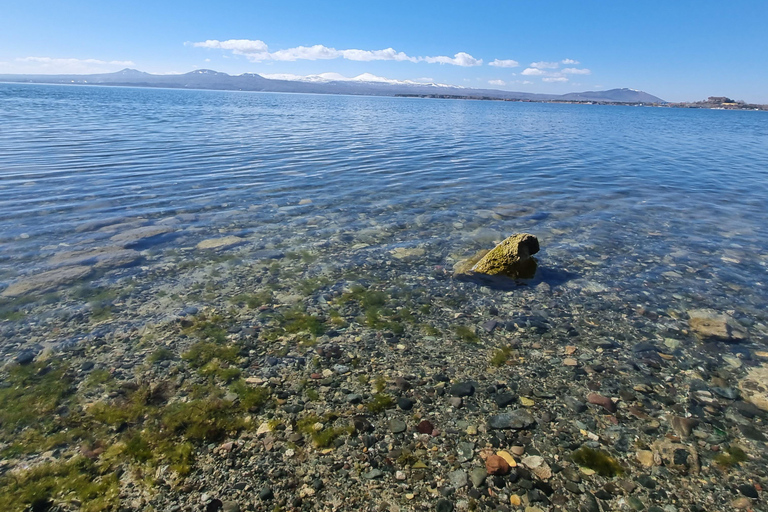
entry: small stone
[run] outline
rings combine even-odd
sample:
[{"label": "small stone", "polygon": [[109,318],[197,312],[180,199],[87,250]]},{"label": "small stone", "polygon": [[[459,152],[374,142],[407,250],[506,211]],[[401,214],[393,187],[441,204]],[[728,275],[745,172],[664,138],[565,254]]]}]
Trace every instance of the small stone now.
[{"label": "small stone", "polygon": [[448,478],[454,488],[460,488],[465,487],[468,483],[468,477],[466,472],[462,470],[456,470],[448,473]]},{"label": "small stone", "polygon": [[259,494],[259,498],[264,501],[272,499],[274,495],[272,489],[269,487],[265,487],[260,490]]},{"label": "small stone", "polygon": [[486,470],[488,474],[495,475],[506,475],[510,469],[509,465],[505,459],[497,455],[490,455],[486,460]]},{"label": "small stone", "polygon": [[452,397],[449,399],[449,403],[452,407],[457,409],[461,407],[463,403],[462,398],[458,397]]},{"label": "small stone", "polygon": [[469,435],[477,435],[477,427],[473,425],[469,425],[466,429],[466,433]]},{"label": "small stone", "polygon": [[653,452],[649,450],[638,450],[636,453],[636,457],[638,461],[642,465],[646,467],[652,467],[654,464],[653,456]]},{"label": "small stone", "polygon": [[515,467],[518,465],[517,464],[514,458],[509,452],[502,450],[496,452],[496,455],[502,458],[507,462],[510,467]]},{"label": "small stone", "polygon": [[449,392],[452,396],[457,397],[465,397],[474,395],[475,389],[474,385],[470,382],[464,382],[462,383],[457,383],[451,386]]},{"label": "small stone", "polygon": [[404,481],[406,478],[406,474],[401,470],[397,470],[395,473],[395,479],[399,481]]},{"label": "small stone", "polygon": [[515,445],[510,448],[510,450],[513,455],[520,457],[521,456],[525,453],[525,446]]},{"label": "small stone", "polygon": [[732,506],[737,509],[746,509],[750,508],[752,504],[750,499],[745,497],[741,497],[736,499],[732,501]]},{"label": "small stone", "polygon": [[427,420],[423,420],[418,424],[417,428],[418,432],[424,434],[430,434],[433,432],[434,428],[433,424]]},{"label": "small stone", "polygon": [[240,507],[238,503],[233,501],[225,501],[223,502],[222,503],[222,509],[221,507],[222,512],[240,512]]},{"label": "small stone", "polygon": [[587,401],[592,404],[598,405],[603,407],[607,411],[611,413],[616,412],[616,406],[614,402],[609,398],[596,393],[590,393],[587,397]]},{"label": "small stone", "polygon": [[494,394],[494,401],[499,408],[503,408],[513,404],[516,398],[514,394],[503,392]]},{"label": "small stone", "polygon": [[578,365],[578,361],[574,358],[566,358],[563,360],[563,364],[566,366],[576,366]]},{"label": "small stone", "polygon": [[516,507],[518,507],[522,504],[520,496],[516,494],[512,494],[510,497],[510,504]]},{"label": "small stone", "polygon": [[482,486],[487,476],[487,472],[485,468],[478,467],[472,469],[470,473],[470,480],[475,488],[478,488]]},{"label": "small stone", "polygon": [[447,499],[440,499],[436,505],[436,512],[454,512],[454,503]]},{"label": "small stone", "polygon": [[534,404],[534,400],[524,397],[520,397],[520,401],[523,406],[528,407],[532,407]]},{"label": "small stone", "polygon": [[459,442],[457,448],[458,459],[460,463],[466,462],[472,459],[474,454],[474,443],[470,442]]},{"label": "small stone", "polygon": [[412,409],[414,405],[414,400],[404,397],[402,397],[397,399],[397,406],[402,410],[403,410],[407,411]]},{"label": "small stone", "polygon": [[384,474],[384,472],[376,468],[373,469],[363,474],[362,475],[364,479],[371,480],[376,479],[382,477]]},{"label": "small stone", "polygon": [[394,433],[401,433],[403,432],[408,428],[405,422],[397,418],[394,418],[389,421],[389,426],[390,430]]},{"label": "small stone", "polygon": [[488,425],[493,429],[510,429],[519,430],[527,428],[531,426],[535,423],[535,418],[527,411],[522,409],[518,409],[508,413],[504,413],[492,416],[489,418]]},{"label": "small stone", "polygon": [[669,419],[674,431],[682,438],[686,438],[690,436],[694,427],[698,426],[698,420],[691,418],[687,418],[676,416],[671,416]]},{"label": "small stone", "polygon": [[403,377],[397,377],[395,380],[395,385],[399,390],[403,391],[407,391],[411,389],[411,385],[409,381]]},{"label": "small stone", "polygon": [[631,496],[627,498],[627,502],[631,509],[635,511],[641,511],[645,509],[645,507],[641,500],[636,497],[632,496]]},{"label": "small stone", "polygon": [[749,498],[754,499],[758,499],[759,497],[758,492],[754,485],[748,484],[743,484],[738,486],[739,492],[743,495]]}]

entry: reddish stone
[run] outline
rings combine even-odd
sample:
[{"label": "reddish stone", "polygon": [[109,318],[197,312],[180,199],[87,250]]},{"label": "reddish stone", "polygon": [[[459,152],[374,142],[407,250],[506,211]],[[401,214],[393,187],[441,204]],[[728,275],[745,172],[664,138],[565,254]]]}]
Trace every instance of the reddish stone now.
[{"label": "reddish stone", "polygon": [[605,410],[611,413],[616,412],[616,406],[614,402],[609,398],[596,393],[591,393],[586,397],[589,403],[602,406]]},{"label": "reddish stone", "polygon": [[417,429],[420,433],[425,434],[432,434],[434,427],[431,422],[427,420],[423,420],[418,424]]},{"label": "reddish stone", "polygon": [[489,475],[505,475],[510,471],[510,467],[507,461],[503,458],[497,455],[490,455],[486,460],[486,470]]}]

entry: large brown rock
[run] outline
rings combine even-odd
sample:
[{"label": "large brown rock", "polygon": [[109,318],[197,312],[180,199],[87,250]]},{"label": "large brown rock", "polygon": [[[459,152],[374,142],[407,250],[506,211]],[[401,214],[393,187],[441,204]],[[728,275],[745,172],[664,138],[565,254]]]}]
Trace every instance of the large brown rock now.
[{"label": "large brown rock", "polygon": [[531,256],[539,251],[539,241],[533,234],[523,233],[513,235],[507,238],[486,254],[471,268],[472,272],[491,275],[503,275],[514,278],[532,278],[536,268],[536,262]]}]

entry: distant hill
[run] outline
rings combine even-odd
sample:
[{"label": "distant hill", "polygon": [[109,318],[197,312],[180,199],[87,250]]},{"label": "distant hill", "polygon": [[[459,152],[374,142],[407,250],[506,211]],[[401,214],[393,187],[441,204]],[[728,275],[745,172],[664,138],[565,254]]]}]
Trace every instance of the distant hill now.
[{"label": "distant hill", "polygon": [[114,73],[83,75],[0,75],[0,81],[20,83],[75,84],[224,90],[363,95],[386,96],[402,95],[464,97],[534,101],[568,101],[624,103],[664,103],[664,100],[644,92],[626,88],[603,91],[592,91],[559,95],[504,91],[492,89],[474,89],[438,84],[423,84],[415,82],[389,80],[371,75],[363,75],[350,79],[328,79],[321,75],[309,79],[269,79],[253,73],[234,75],[203,69],[183,74],[165,75],[155,75],[132,69],[125,69]]}]

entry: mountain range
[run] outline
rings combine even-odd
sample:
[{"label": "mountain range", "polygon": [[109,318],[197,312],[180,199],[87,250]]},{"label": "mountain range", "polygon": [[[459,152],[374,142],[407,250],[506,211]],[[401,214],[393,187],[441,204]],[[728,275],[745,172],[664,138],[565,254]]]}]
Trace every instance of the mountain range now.
[{"label": "mountain range", "polygon": [[467,88],[442,84],[392,80],[367,74],[349,78],[333,73],[303,77],[292,75],[273,75],[269,78],[253,73],[235,75],[204,69],[182,74],[156,75],[132,69],[125,69],[113,73],[82,75],[0,75],[0,82],[147,87],[248,91],[335,94],[386,96],[430,96],[530,101],[564,101],[644,104],[653,103],[666,103],[662,99],[641,91],[625,88],[602,91],[590,91],[560,95],[505,91],[501,90]]}]

